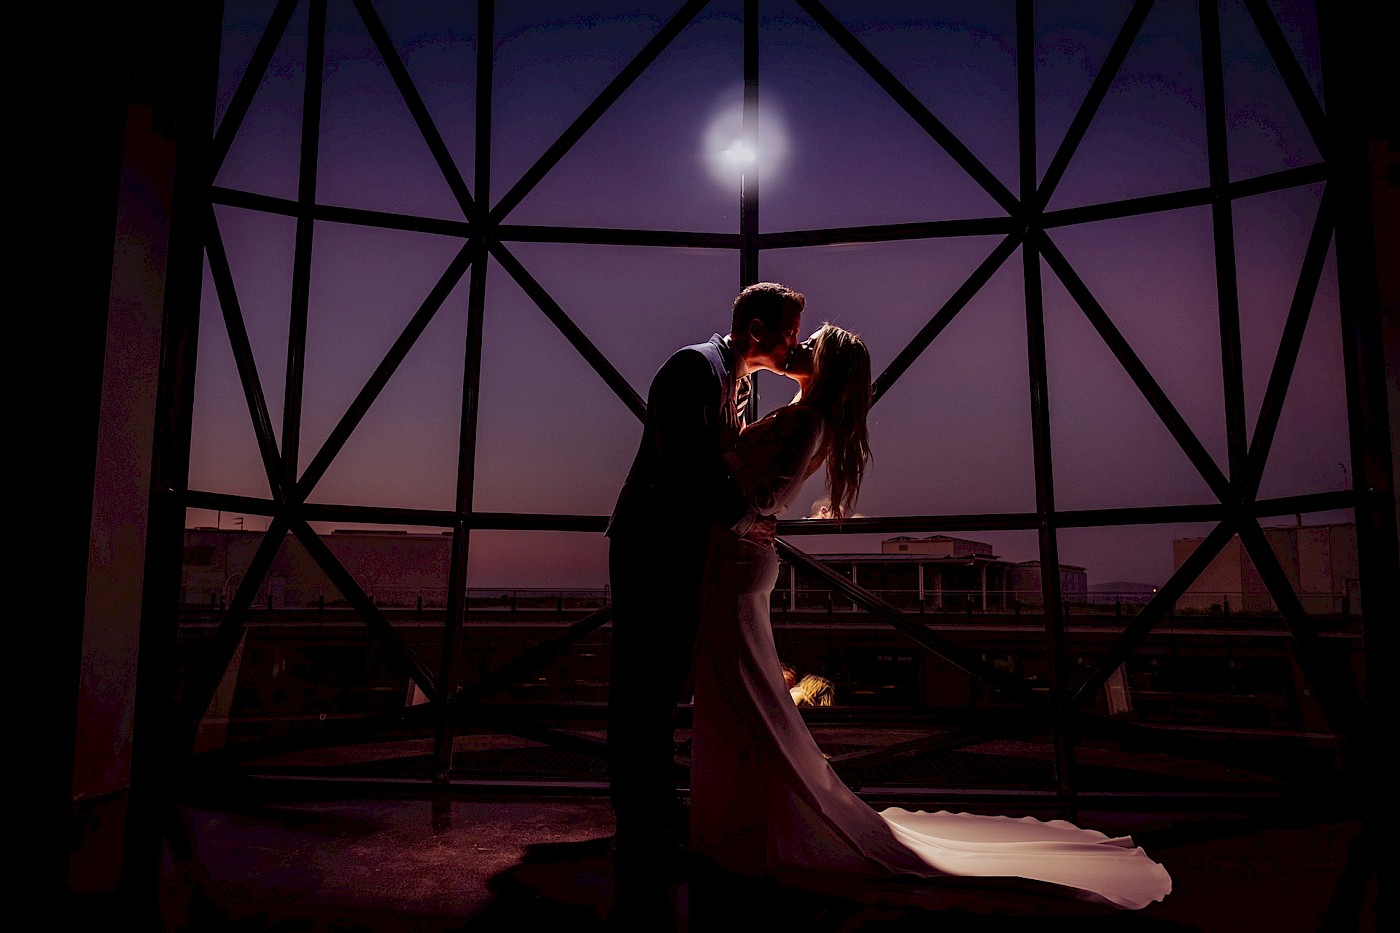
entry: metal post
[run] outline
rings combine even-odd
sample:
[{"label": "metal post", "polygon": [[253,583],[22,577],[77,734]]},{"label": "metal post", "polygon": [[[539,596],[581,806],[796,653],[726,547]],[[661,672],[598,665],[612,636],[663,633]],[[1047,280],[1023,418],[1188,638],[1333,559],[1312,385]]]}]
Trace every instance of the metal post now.
[{"label": "metal post", "polygon": [[[744,0],[743,43],[744,92],[742,134],[745,147],[749,152],[758,153],[758,93],[759,46],[758,33],[758,0]],[[758,281],[759,181],[758,158],[741,173],[740,187],[741,261],[740,289]]]},{"label": "metal post", "polygon": [[[1363,593],[1359,609],[1363,636],[1366,704],[1358,760],[1371,854],[1378,859],[1387,823],[1382,823],[1389,778],[1380,758],[1396,713],[1389,669],[1394,659],[1395,620],[1400,614],[1400,547],[1397,543],[1397,496],[1392,433],[1400,416],[1387,392],[1386,373],[1400,368],[1400,341],[1396,341],[1400,288],[1390,260],[1397,253],[1394,134],[1393,112],[1374,91],[1386,86],[1389,36],[1369,6],[1319,3],[1318,8],[1320,45],[1327,98],[1328,153],[1332,171],[1328,194],[1335,193],[1337,207],[1336,250],[1350,442],[1350,472],[1354,495],[1359,570]],[[1388,215],[1391,223],[1377,222]]]},{"label": "metal post", "polygon": [[155,99],[161,125],[156,131],[173,135],[170,170],[174,177],[168,241],[150,244],[155,253],[165,250],[166,272],[145,559],[141,587],[141,614],[133,715],[130,781],[119,885],[127,917],[138,929],[160,926],[159,879],[163,840],[173,808],[178,760],[190,751],[179,719],[177,630],[186,494],[188,486],[204,246],[203,223],[210,181],[209,160],[223,13],[221,2],[186,7],[169,22],[142,22],[155,33],[148,49],[151,59],[139,69],[166,79]]}]

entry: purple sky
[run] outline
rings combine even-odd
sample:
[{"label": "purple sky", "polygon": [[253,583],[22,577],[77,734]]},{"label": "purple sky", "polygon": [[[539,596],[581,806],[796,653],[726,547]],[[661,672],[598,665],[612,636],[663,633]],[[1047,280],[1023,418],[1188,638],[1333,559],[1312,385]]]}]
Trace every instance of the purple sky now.
[{"label": "purple sky", "polygon": [[[766,127],[759,224],[764,232],[1002,215],[999,206],[793,2],[762,2],[761,108]],[[873,462],[858,511],[874,516],[1030,511],[1036,506],[1020,255],[1013,256],[872,411]],[[712,2],[507,219],[511,223],[737,232],[738,182],[715,172],[717,130],[742,96],[740,2]],[[608,513],[641,433],[636,419],[493,259],[487,287],[475,499],[479,511]],[[1224,402],[1210,210],[1197,208],[1052,230],[1051,236],[1221,468],[1226,468]],[[1062,510],[1211,502],[1211,492],[1048,267],[1043,274],[1056,502]],[[640,394],[669,351],[724,330],[740,275],[735,251],[520,243],[507,246]],[[1206,186],[1205,114],[1195,2],[1159,0],[1049,206],[1054,209]],[[498,200],[681,4],[501,3],[497,12],[491,198]],[[316,223],[301,451],[306,464],[460,246],[454,237]],[[1018,188],[1014,3],[831,3],[827,7],[1011,190]],[[314,502],[452,509],[468,302],[465,277],[312,495]],[[463,219],[349,0],[331,0],[317,200],[327,204]],[[880,373],[1000,240],[970,237],[763,251],[759,274],[807,293],[806,330],[830,320],[864,335]],[[1329,256],[1259,496],[1269,498],[1345,487],[1346,421],[1334,267]],[[1321,190],[1311,185],[1234,202],[1247,422],[1253,430]],[[1232,180],[1318,162],[1319,156],[1240,0],[1221,3]],[[376,5],[468,185],[473,179],[476,2]],[[268,404],[280,434],[294,232],[292,219],[226,207],[217,211]],[[212,286],[205,287],[190,484],[196,489],[266,497],[269,493]],[[1037,2],[1037,146],[1045,169],[1132,3]],[[217,180],[230,188],[295,199],[306,35],[302,5]],[[605,542],[586,534],[473,532],[470,586],[603,586]],[[1061,531],[1061,561],[1087,567],[1089,582],[1164,582],[1172,570],[1172,538],[1206,534],[1208,524]],[[226,106],[274,4],[229,1],[220,106]],[[1320,99],[1312,3],[1270,2]],[[1035,532],[968,533],[1011,561],[1037,558]],[[873,551],[881,536],[808,536],[794,542],[811,551]],[[790,398],[791,384],[770,375],[759,383],[765,410]],[[213,524],[216,516],[192,510],[190,524]],[[821,495],[816,479],[799,504]]]}]

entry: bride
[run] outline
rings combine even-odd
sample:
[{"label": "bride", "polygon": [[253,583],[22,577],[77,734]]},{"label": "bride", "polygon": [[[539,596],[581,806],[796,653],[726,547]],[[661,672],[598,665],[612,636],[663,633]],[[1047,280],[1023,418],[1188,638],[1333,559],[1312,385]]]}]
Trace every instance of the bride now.
[{"label": "bride", "polygon": [[779,568],[772,537],[777,516],[793,502],[806,479],[825,465],[833,517],[848,514],[857,497],[869,453],[865,421],[872,400],[869,351],[856,335],[827,323],[793,353],[786,373],[800,384],[797,399],[743,430],[728,463],[750,503],[749,516],[732,530],[716,528],[711,539],[697,652],[693,709],[690,842],[692,851],[725,871],[810,887],[842,880],[967,876],[1020,879],[1060,886],[1076,897],[1136,910],[1163,898],[1172,889],[1169,874],[1128,837],[1113,838],[1065,821],[868,807],[836,774],[811,735],[784,682],[770,624],[769,601]]}]

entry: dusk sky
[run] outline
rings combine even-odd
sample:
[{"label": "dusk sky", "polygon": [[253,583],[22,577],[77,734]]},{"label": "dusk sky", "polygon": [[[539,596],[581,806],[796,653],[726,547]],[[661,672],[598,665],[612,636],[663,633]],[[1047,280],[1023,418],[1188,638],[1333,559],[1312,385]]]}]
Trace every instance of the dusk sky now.
[{"label": "dusk sky", "polygon": [[[765,232],[1000,216],[1006,212],[794,2],[760,2],[760,229]],[[738,179],[722,152],[734,143],[743,87],[741,2],[713,1],[507,218],[507,223],[737,233]],[[879,401],[871,418],[873,460],[857,511],[870,517],[1033,511],[1036,505],[1021,259],[1018,251]],[[637,419],[493,258],[488,269],[474,507],[482,511],[606,515],[641,436]],[[1227,471],[1225,411],[1210,208],[1201,207],[1053,229],[1050,236],[1223,471]],[[1058,509],[1211,503],[1215,497],[1051,270],[1043,265],[1055,495]],[[507,243],[511,252],[644,398],[651,375],[674,348],[725,331],[740,282],[737,250]],[[490,203],[496,203],[682,4],[500,2],[496,11]],[[1158,0],[1051,202],[1050,211],[1208,185],[1197,4]],[[316,222],[300,462],[310,460],[462,244],[458,237]],[[1018,191],[1015,2],[826,2],[826,7],[1012,192]],[[467,317],[465,276],[311,496],[313,502],[451,510],[454,505]],[[350,0],[330,0],[317,198],[322,204],[464,220]],[[805,332],[828,320],[862,334],[881,373],[1002,238],[974,237],[763,250],[758,274],[806,293]],[[1334,266],[1329,254],[1259,498],[1338,490],[1348,485],[1345,400]],[[1318,183],[1234,202],[1246,413],[1253,431],[1323,187]],[[1230,176],[1240,180],[1321,160],[1241,0],[1221,2]],[[468,185],[474,189],[476,2],[374,4]],[[281,431],[295,220],[224,206],[217,215],[274,425]],[[191,488],[267,498],[269,492],[211,278],[201,316]],[[1044,171],[1133,3],[1060,1],[1036,3],[1037,146]],[[222,187],[296,200],[307,19],[301,3],[216,182]],[[473,531],[469,586],[603,587],[607,549],[601,534]],[[1123,580],[1161,585],[1172,572],[1172,539],[1207,534],[1210,524],[1061,530],[1061,562],[1086,567],[1090,585]],[[227,106],[275,4],[228,0],[219,111]],[[1268,3],[1320,101],[1313,3]],[[966,532],[1008,560],[1037,559],[1036,533]],[[810,552],[873,551],[884,534],[792,538]],[[766,373],[759,383],[764,411],[791,398],[793,384]],[[192,511],[190,525],[230,524],[231,516]],[[803,509],[821,494],[819,473],[798,501]],[[1302,516],[1305,523],[1350,519],[1346,512]]]}]

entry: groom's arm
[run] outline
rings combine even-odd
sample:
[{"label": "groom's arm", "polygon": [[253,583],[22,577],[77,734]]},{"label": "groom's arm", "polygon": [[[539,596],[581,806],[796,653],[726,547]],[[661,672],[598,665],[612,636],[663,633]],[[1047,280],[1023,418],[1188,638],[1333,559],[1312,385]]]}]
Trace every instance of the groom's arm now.
[{"label": "groom's arm", "polygon": [[667,360],[653,381],[648,401],[650,417],[655,428],[654,440],[658,475],[658,489],[668,506],[692,508],[727,525],[743,515],[745,500],[725,466],[721,439],[724,420],[723,388],[708,360],[697,351],[680,351]]}]

